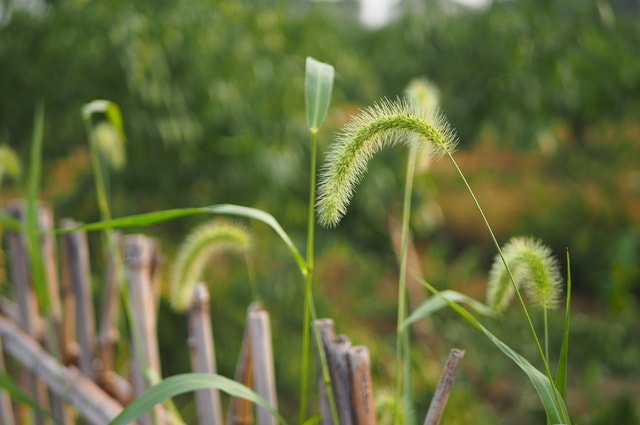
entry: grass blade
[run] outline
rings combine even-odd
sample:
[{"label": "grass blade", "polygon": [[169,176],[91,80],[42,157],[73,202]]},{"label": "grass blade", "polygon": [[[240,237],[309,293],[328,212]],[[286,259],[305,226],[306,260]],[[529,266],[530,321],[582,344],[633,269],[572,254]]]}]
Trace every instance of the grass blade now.
[{"label": "grass blade", "polygon": [[556,385],[563,399],[566,400],[567,394],[568,357],[569,345],[570,317],[571,295],[571,282],[570,259],[569,253],[567,249],[567,288],[565,314],[565,318],[563,339],[559,357],[558,367],[556,375]]},{"label": "grass blade", "polygon": [[445,297],[431,285],[423,281],[423,284],[433,293],[440,297],[452,308],[473,326],[479,330],[508,357],[515,362],[528,377],[538,393],[548,418],[551,424],[561,424],[570,425],[570,421],[568,412],[566,405],[552,382],[526,359],[504,343],[486,328],[474,317],[466,310],[454,302]]},{"label": "grass blade", "polygon": [[49,311],[50,304],[49,293],[47,289],[46,274],[40,246],[39,224],[38,215],[42,159],[43,134],[44,122],[44,106],[40,103],[36,109],[33,135],[30,153],[30,158],[27,185],[26,219],[24,223],[24,229],[27,236],[27,246],[34,288],[38,300],[44,313]]},{"label": "grass blade", "polygon": [[447,290],[440,293],[442,297],[431,297],[424,302],[417,308],[413,312],[403,323],[403,327],[407,327],[416,322],[431,315],[437,311],[449,305],[449,304],[445,299],[454,303],[465,303],[475,311],[480,314],[487,316],[494,316],[494,311],[484,304],[464,294],[451,290]]},{"label": "grass blade", "polygon": [[307,120],[309,128],[312,133],[316,133],[319,129],[325,120],[329,105],[332,91],[334,76],[335,72],[333,66],[318,61],[310,57],[306,57],[305,88],[305,97]]},{"label": "grass blade", "polygon": [[4,388],[14,401],[28,406],[32,409],[40,414],[49,418],[57,425],[61,425],[50,412],[40,406],[37,401],[32,398],[4,371],[0,369],[0,388]]},{"label": "grass blade", "polygon": [[308,274],[308,268],[306,262],[291,239],[278,222],[272,215],[261,210],[253,208],[231,204],[221,204],[204,207],[196,207],[165,210],[128,216],[89,224],[69,229],[56,230],[57,233],[66,233],[79,230],[86,231],[102,230],[112,228],[142,227],[175,219],[200,214],[215,214],[235,216],[257,220],[267,225],[273,229],[283,241],[289,250],[303,275]]},{"label": "grass blade", "polygon": [[170,377],[151,387],[133,401],[115,418],[108,425],[127,425],[145,413],[152,409],[155,405],[182,393],[209,388],[215,388],[232,396],[246,399],[268,410],[282,424],[286,425],[286,422],[279,413],[270,406],[267,401],[259,396],[249,388],[230,379],[216,374],[194,373],[189,373]]}]

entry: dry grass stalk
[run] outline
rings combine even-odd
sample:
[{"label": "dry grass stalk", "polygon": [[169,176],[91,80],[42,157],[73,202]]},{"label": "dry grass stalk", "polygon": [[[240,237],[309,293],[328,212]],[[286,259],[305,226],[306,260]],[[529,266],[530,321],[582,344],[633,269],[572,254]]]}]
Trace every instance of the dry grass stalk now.
[{"label": "dry grass stalk", "polygon": [[453,384],[456,378],[460,365],[460,363],[464,355],[464,350],[452,349],[445,365],[425,419],[424,425],[438,425],[442,417]]},{"label": "dry grass stalk", "polygon": [[[194,289],[191,305],[189,311],[189,345],[191,354],[192,372],[216,374],[217,370],[215,356],[215,349],[211,326],[209,303],[209,293],[204,283],[198,283]],[[198,420],[199,425],[223,425],[223,417],[219,391],[215,389],[203,389],[195,392]]]}]

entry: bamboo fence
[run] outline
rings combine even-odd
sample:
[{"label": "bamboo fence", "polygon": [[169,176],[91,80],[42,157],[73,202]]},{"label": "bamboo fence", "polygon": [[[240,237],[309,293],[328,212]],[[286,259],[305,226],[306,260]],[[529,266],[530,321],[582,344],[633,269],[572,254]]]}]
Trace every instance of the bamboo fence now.
[{"label": "bamboo fence", "polygon": [[[47,205],[40,205],[38,211],[40,249],[44,264],[48,307],[41,305],[36,294],[26,234],[12,230],[5,231],[11,297],[0,296],[0,369],[5,377],[20,384],[21,392],[34,401],[25,405],[7,385],[0,385],[0,424],[5,425],[32,423],[38,425],[83,423],[94,425],[104,425],[120,413],[127,404],[161,378],[161,360],[157,337],[158,286],[157,272],[160,255],[158,242],[144,235],[111,234],[103,281],[100,310],[97,314],[93,301],[91,262],[86,233],[79,231],[64,232],[56,242],[53,231],[53,213]],[[314,323],[314,332],[318,332],[328,367],[341,425],[377,425],[368,348],[353,345],[347,336],[335,334],[333,320],[324,318]],[[245,332],[234,379],[251,388],[274,408],[278,406],[269,313],[258,303],[248,306]],[[188,347],[194,372],[217,374],[214,338],[211,323],[209,295],[205,283],[195,286],[188,314]],[[254,406],[245,399],[230,398],[225,418],[219,392],[213,388],[196,391],[197,424],[202,425],[275,425],[278,421],[266,409]],[[463,352],[457,350],[451,355],[424,425],[436,425],[439,421]],[[128,315],[131,354],[129,370],[115,370],[115,353],[121,338],[119,328],[122,310]],[[141,425],[181,423],[159,405],[135,422]],[[333,425],[322,373],[318,367],[320,404],[323,424]],[[22,201],[8,203],[4,211],[18,221],[25,222],[26,208]],[[59,228],[71,230],[82,224],[65,218],[59,222]],[[56,248],[59,243],[61,253],[59,262]]]}]

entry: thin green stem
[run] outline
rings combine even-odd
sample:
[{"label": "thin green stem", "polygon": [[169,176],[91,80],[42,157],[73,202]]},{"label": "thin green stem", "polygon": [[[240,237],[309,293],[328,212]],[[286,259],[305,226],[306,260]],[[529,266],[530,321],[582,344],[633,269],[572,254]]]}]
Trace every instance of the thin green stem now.
[{"label": "thin green stem", "polygon": [[[550,382],[554,382],[549,366],[548,357],[543,350],[542,345],[536,331],[532,320],[520,291],[516,284],[513,276],[493,231],[477,199],[466,178],[459,167],[451,152],[446,152],[456,169],[473,200],[473,201],[481,216],[483,221],[489,232],[493,242],[505,266],[505,268],[513,285],[516,294],[522,308],[533,337],[544,367],[546,375]],[[559,404],[557,391],[554,391],[554,396]]]},{"label": "thin green stem", "polygon": [[[314,259],[315,227],[315,212],[317,153],[317,132],[312,131],[310,177],[307,230],[306,268],[305,282],[302,357],[301,363],[300,406],[299,418],[301,423],[306,422],[309,386],[309,375],[311,332],[312,323],[316,321],[317,317],[313,295]],[[314,331],[315,342],[321,366],[323,380],[325,385],[334,424],[339,425],[339,419],[336,405],[331,385],[331,380],[326,358],[320,335]]]},{"label": "thin green stem", "polygon": [[548,360],[549,358],[549,338],[548,317],[548,310],[547,308],[543,308],[544,330],[544,344],[545,356]]},{"label": "thin green stem", "polygon": [[409,150],[405,180],[401,230],[401,247],[399,267],[398,288],[397,336],[396,346],[395,387],[394,393],[395,399],[394,407],[395,411],[394,417],[398,419],[398,409],[407,407],[403,399],[407,395],[403,388],[408,386],[410,377],[404,365],[408,365],[409,349],[409,336],[403,324],[407,316],[406,307],[407,295],[406,291],[407,283],[407,264],[409,233],[409,227],[411,207],[411,201],[417,153],[415,147]]}]

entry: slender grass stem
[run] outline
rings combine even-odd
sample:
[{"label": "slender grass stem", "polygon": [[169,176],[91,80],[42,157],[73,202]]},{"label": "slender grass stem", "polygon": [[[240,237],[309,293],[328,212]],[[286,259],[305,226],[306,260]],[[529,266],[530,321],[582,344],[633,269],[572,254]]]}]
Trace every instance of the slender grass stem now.
[{"label": "slender grass stem", "polygon": [[[317,132],[312,130],[309,198],[308,211],[306,261],[307,268],[305,278],[303,345],[302,349],[300,395],[300,408],[299,417],[301,425],[306,420],[309,388],[309,376],[311,333],[312,323],[317,320],[313,291],[314,263],[315,225],[316,172],[317,164]],[[326,358],[320,335],[314,331],[315,342],[321,366],[323,380],[327,390],[327,394],[334,424],[339,425],[338,413],[331,386],[331,380]]]},{"label": "slender grass stem", "polygon": [[548,316],[548,310],[547,308],[543,308],[544,330],[544,348],[545,356],[548,360],[549,358],[549,337]]},{"label": "slender grass stem", "polygon": [[[514,287],[515,292],[522,308],[533,337],[544,367],[546,375],[550,382],[554,382],[549,365],[548,356],[543,349],[532,320],[520,291],[516,284],[513,276],[493,231],[477,199],[466,178],[453,157],[452,153],[446,152],[455,167],[481,216],[483,221],[489,232],[493,242],[505,266],[505,268]],[[554,391],[554,397],[557,403],[561,403],[558,397],[557,391]]]},{"label": "slender grass stem", "polygon": [[401,247],[398,282],[398,298],[396,356],[395,372],[394,407],[395,411],[394,418],[399,419],[398,410],[401,406],[406,407],[402,401],[407,394],[403,389],[409,385],[409,375],[406,371],[405,365],[408,365],[409,350],[408,349],[409,345],[407,329],[403,324],[407,314],[406,310],[407,294],[406,288],[407,284],[407,262],[411,205],[411,199],[413,188],[413,182],[415,171],[417,151],[413,146],[409,151],[406,170],[401,229]]}]

